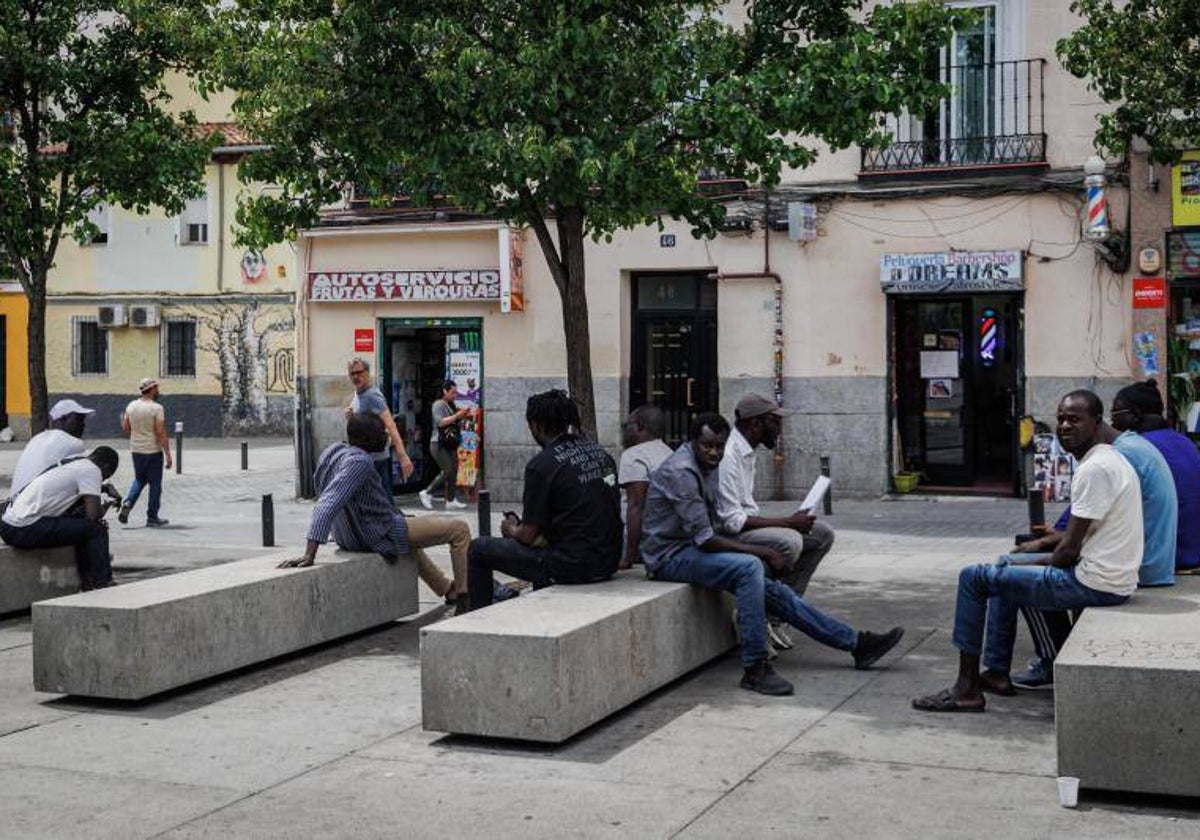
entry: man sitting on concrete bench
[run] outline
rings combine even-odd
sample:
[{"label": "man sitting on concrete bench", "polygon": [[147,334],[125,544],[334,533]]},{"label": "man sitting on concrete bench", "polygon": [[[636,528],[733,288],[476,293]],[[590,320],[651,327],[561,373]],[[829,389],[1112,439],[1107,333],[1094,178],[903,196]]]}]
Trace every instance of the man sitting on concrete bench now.
[{"label": "man sitting on concrete bench", "polygon": [[468,560],[471,609],[478,609],[493,604],[493,572],[499,571],[531,582],[536,590],[554,584],[580,584],[602,581],[614,575],[621,555],[622,532],[616,464],[610,455],[596,443],[578,436],[579,417],[577,407],[565,391],[552,390],[529,397],[525,416],[532,436],[542,449],[525,467],[522,518],[507,514],[501,524],[501,538],[481,537],[472,541]]},{"label": "man sitting on concrete bench", "polygon": [[106,446],[99,446],[86,456],[73,456],[44,471],[30,482],[12,499],[0,520],[0,537],[9,545],[22,549],[74,546],[81,587],[84,591],[113,585],[107,526],[103,519],[106,509],[100,498],[103,483],[116,472],[119,460],[116,451]]},{"label": "man sitting on concrete bench", "polygon": [[[983,690],[1007,693],[1019,606],[1031,606],[1043,609],[1075,609],[1123,604],[1136,589],[1143,552],[1143,517],[1139,480],[1132,466],[1113,446],[1104,442],[1103,405],[1091,391],[1079,390],[1066,394],[1057,408],[1057,432],[1060,444],[1079,461],[1071,483],[1072,514],[1066,531],[1051,555],[1036,555],[1036,564],[984,563],[962,569],[959,578],[953,642],[959,651],[959,674],[954,686],[912,701],[914,709],[933,712],[983,712],[986,705]],[[981,658],[987,670],[980,673]]]},{"label": "man sitting on concrete bench", "polygon": [[94,410],[83,406],[74,400],[66,399],[56,402],[49,412],[50,428],[32,437],[23,450],[13,471],[10,496],[15,496],[29,483],[47,469],[66,458],[85,454],[85,446],[82,439],[87,418]]},{"label": "man sitting on concrete bench", "polygon": [[741,659],[745,672],[740,684],[745,689],[768,695],[792,695],[794,686],[776,673],[767,660],[766,618],[769,611],[820,643],[852,653],[856,669],[867,669],[900,641],[904,629],[896,627],[886,633],[856,632],[852,627],[813,608],[785,584],[765,574],[764,563],[774,576],[787,572],[789,560],[772,545],[742,542],[730,537],[718,536],[713,525],[718,494],[718,470],[730,431],[729,423],[717,413],[701,413],[692,424],[690,438],[652,474],[643,523],[642,560],[653,579],[690,583],[701,587],[734,592],[737,603],[737,620],[741,641]]},{"label": "man sitting on concrete bench", "polygon": [[[419,576],[436,594],[465,608],[464,582],[467,550],[470,543],[470,530],[466,522],[446,516],[406,518],[397,511],[375,466],[372,453],[384,451],[389,442],[388,431],[379,415],[371,413],[353,413],[347,421],[347,442],[333,443],[321,454],[314,475],[319,498],[314,508],[305,555],[280,562],[279,568],[311,566],[321,544],[327,541],[331,532],[338,546],[348,551],[377,552],[392,562],[401,554],[412,554],[417,561]],[[422,549],[443,544],[450,546],[454,580],[450,582]]]}]

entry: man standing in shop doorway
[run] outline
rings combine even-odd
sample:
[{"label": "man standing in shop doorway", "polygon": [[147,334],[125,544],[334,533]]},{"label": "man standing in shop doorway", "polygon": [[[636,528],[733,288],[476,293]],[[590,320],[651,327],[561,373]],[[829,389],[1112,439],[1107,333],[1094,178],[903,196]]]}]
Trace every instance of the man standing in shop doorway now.
[{"label": "man standing in shop doorway", "polygon": [[122,524],[128,522],[129,515],[145,486],[149,485],[149,497],[146,523],[148,527],[160,527],[168,524],[168,520],[159,517],[163,474],[164,468],[170,469],[173,463],[167,434],[164,408],[158,401],[160,391],[157,380],[145,377],[139,384],[140,398],[130,402],[121,416],[122,429],[130,436],[130,447],[135,476],[117,517]]},{"label": "man standing in shop doorway", "polygon": [[[344,409],[347,419],[358,412],[378,415],[383,422],[391,446],[400,464],[402,478],[407,479],[414,469],[391,413],[389,406],[380,389],[370,382],[370,364],[365,359],[356,356],[349,361],[347,371],[355,392],[350,404]],[[389,498],[394,497],[394,488],[389,450],[386,446],[382,451],[372,453],[374,464]]]}]

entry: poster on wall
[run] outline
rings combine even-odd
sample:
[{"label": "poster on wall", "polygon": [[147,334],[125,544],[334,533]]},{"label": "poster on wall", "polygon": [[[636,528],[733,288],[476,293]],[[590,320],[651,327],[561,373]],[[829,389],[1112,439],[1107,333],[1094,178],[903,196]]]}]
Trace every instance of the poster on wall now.
[{"label": "poster on wall", "polygon": [[1172,190],[1172,217],[1174,226],[1191,226],[1200,225],[1200,152],[1192,151],[1183,153],[1181,160],[1172,169],[1171,182]]},{"label": "poster on wall", "polygon": [[500,264],[500,291],[501,313],[507,313],[524,311],[525,305],[523,278],[523,259],[524,241],[522,229],[502,228],[499,232]]},{"label": "poster on wall", "polygon": [[1042,493],[1045,501],[1056,502],[1070,502],[1070,487],[1074,466],[1074,460],[1060,445],[1054,434],[1039,434],[1034,436],[1034,457],[1032,490]]},{"label": "poster on wall", "polygon": [[[461,440],[457,453],[458,463],[457,486],[471,488],[476,486],[479,476],[479,461],[483,427],[482,398],[482,355],[480,351],[447,351],[446,360],[446,377],[456,383],[459,396],[455,403],[458,408],[471,408],[471,413],[460,422]],[[460,346],[455,335],[455,346]]]}]

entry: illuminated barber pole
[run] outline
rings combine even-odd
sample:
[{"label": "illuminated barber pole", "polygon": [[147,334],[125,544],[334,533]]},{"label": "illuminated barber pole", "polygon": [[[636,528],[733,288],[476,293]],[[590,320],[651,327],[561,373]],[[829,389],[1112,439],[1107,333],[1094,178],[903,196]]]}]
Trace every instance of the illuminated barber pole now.
[{"label": "illuminated barber pole", "polygon": [[1103,239],[1109,235],[1108,208],[1106,194],[1106,182],[1103,160],[1097,156],[1091,156],[1085,164],[1084,169],[1086,176],[1084,180],[1087,196],[1087,219],[1084,230],[1085,237],[1094,240]]}]

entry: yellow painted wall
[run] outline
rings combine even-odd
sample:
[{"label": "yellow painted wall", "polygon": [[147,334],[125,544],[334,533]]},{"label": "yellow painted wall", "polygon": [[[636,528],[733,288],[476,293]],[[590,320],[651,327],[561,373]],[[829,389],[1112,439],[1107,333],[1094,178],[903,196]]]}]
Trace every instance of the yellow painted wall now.
[{"label": "yellow painted wall", "polygon": [[6,358],[5,365],[6,387],[6,410],[9,415],[29,415],[31,402],[28,369],[28,301],[22,291],[0,291],[0,314],[6,318]]}]

